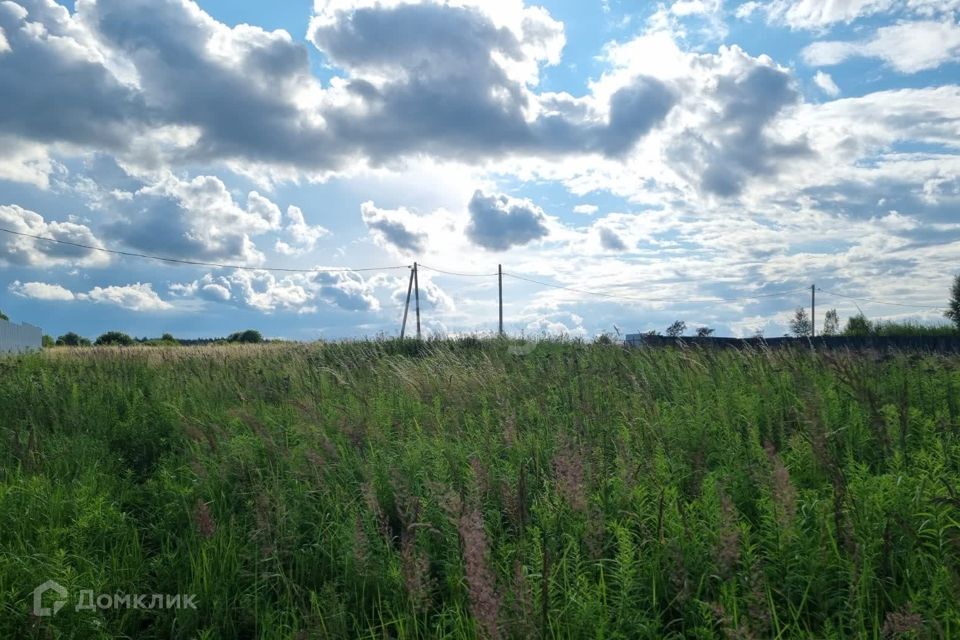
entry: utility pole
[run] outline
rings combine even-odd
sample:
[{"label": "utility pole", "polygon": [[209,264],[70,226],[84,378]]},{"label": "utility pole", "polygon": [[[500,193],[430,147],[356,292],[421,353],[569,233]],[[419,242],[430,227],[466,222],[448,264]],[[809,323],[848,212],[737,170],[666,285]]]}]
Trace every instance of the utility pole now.
[{"label": "utility pole", "polygon": [[502,276],[502,264],[498,264],[498,278],[499,300],[499,334],[502,338],[504,334],[503,323],[503,299]]},{"label": "utility pole", "polygon": [[413,268],[413,275],[415,292],[416,318],[417,339],[421,340],[421,335],[420,312],[419,297],[418,270],[417,264],[415,261]]},{"label": "utility pole", "polygon": [[815,316],[815,283],[811,287],[811,337],[815,337],[816,333]]},{"label": "utility pole", "polygon": [[412,269],[411,270],[408,286],[408,292],[407,292],[400,337],[401,341],[404,337],[405,333],[405,329],[408,313],[411,295],[414,279],[414,273]]}]

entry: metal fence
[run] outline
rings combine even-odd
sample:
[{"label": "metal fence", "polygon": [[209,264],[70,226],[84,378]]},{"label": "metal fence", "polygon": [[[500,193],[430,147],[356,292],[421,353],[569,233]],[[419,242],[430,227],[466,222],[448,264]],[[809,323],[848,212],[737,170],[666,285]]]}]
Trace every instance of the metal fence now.
[{"label": "metal fence", "polygon": [[41,349],[42,343],[42,329],[28,324],[16,324],[0,319],[0,354],[7,353],[17,353]]}]

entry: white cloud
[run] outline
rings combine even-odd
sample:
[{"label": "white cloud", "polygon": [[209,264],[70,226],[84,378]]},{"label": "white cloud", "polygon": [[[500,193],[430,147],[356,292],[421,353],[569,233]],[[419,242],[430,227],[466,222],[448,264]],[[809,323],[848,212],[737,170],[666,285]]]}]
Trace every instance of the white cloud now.
[{"label": "white cloud", "polygon": [[896,0],[774,0],[764,5],[754,2],[748,2],[742,9],[745,14],[761,8],[765,11],[770,22],[785,24],[795,29],[820,29],[836,23],[850,22],[862,17],[890,10],[896,4]]},{"label": "white cloud", "polygon": [[204,299],[213,302],[232,302],[264,312],[273,312],[279,310],[306,313],[317,312],[320,302],[346,310],[371,312],[379,310],[380,304],[374,293],[373,285],[357,273],[345,271],[288,274],[279,278],[269,271],[249,270],[236,270],[230,274],[223,276],[206,275],[196,281],[170,285],[170,291],[178,296]]},{"label": "white cloud", "polygon": [[312,251],[315,247],[318,240],[331,232],[321,225],[311,225],[306,222],[302,210],[298,207],[292,205],[287,208],[286,215],[286,223],[282,229],[292,244],[279,240],[275,242],[275,250],[279,253],[286,255],[301,255]]},{"label": "white cloud", "polygon": [[943,21],[916,21],[881,27],[869,39],[858,41],[820,41],[807,46],[803,51],[803,58],[808,64],[826,66],[838,64],[851,57],[867,57],[881,59],[894,69],[902,73],[912,73],[937,67],[947,62],[956,60],[960,54],[960,25],[950,18]]},{"label": "white cloud", "polygon": [[113,305],[126,309],[136,311],[160,311],[169,309],[173,306],[160,298],[152,288],[152,284],[138,282],[134,284],[119,286],[95,287],[87,293],[76,293],[76,300],[87,300],[97,303]]},{"label": "white cloud", "polygon": [[[248,192],[245,207],[238,204],[221,179],[215,176],[201,175],[189,180],[184,180],[166,171],[159,179],[137,190],[131,197],[111,198],[111,210],[119,214],[118,219],[107,227],[110,235],[139,250],[161,255],[210,261],[237,260],[245,264],[257,265],[264,261],[264,256],[257,248],[252,238],[281,228],[281,211],[277,205],[256,191]],[[293,219],[288,209],[288,233],[300,232],[297,242],[302,247],[311,247],[322,231]]]},{"label": "white cloud", "polygon": [[426,250],[432,221],[403,208],[393,210],[377,208],[371,200],[361,204],[361,216],[372,237],[377,244],[383,247],[392,249],[401,255],[416,255]]},{"label": "white cloud", "polygon": [[[108,255],[99,251],[66,244],[60,244],[23,236],[3,233],[0,237],[0,261],[16,265],[48,267],[66,265],[75,265],[92,267],[107,265],[110,261]],[[59,241],[95,247],[104,247],[88,226],[72,222],[45,221],[42,215],[15,205],[0,205],[0,226],[15,232],[43,238],[52,238]]]},{"label": "white cloud", "polygon": [[505,195],[487,195],[478,190],[473,196],[468,206],[470,221],[466,228],[467,235],[474,244],[492,251],[504,251],[513,246],[522,245],[547,237],[550,233],[545,212],[529,200],[512,198]]},{"label": "white cloud", "polygon": [[840,94],[840,90],[830,74],[818,70],[814,77],[814,83],[827,95],[834,98]]},{"label": "white cloud", "polygon": [[95,287],[88,292],[73,292],[59,284],[39,282],[24,282],[14,281],[9,288],[15,295],[44,301],[87,301],[116,306],[135,311],[153,312],[171,309],[172,305],[160,298],[154,291],[150,283],[138,283],[119,286]]},{"label": "white cloud", "polygon": [[56,164],[50,158],[46,146],[26,141],[11,135],[0,135],[0,179],[29,184],[45,190],[49,185],[49,179],[55,168]]},{"label": "white cloud", "polygon": [[46,283],[42,282],[25,282],[15,281],[9,286],[9,290],[16,295],[23,297],[40,300],[53,301],[71,301],[75,299],[74,293],[67,289],[57,284]]},{"label": "white cloud", "polygon": [[596,214],[599,210],[599,206],[592,204],[578,204],[573,209],[574,213],[582,214],[587,215],[592,215]]}]

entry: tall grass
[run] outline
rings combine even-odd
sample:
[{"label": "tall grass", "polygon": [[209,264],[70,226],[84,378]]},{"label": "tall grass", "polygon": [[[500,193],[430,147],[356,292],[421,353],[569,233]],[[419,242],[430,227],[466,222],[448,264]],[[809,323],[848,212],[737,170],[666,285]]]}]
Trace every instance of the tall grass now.
[{"label": "tall grass", "polygon": [[[525,355],[510,353],[504,340],[424,343],[388,341],[341,344],[63,350],[0,360],[0,638],[153,638],[635,638],[952,637],[960,635],[960,494],[960,358],[929,355],[872,356],[798,351],[627,350],[611,345],[544,342]],[[51,578],[75,593],[196,594],[198,609],[63,609],[53,617],[33,618],[31,590]]]}]

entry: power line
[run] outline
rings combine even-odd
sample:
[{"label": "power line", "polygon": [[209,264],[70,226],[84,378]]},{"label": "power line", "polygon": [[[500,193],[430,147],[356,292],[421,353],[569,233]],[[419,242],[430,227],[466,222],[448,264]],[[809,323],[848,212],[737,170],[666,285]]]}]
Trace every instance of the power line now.
[{"label": "power line", "polygon": [[273,267],[260,267],[245,265],[238,265],[182,259],[132,252],[109,249],[70,241],[24,233],[0,227],[0,231],[14,235],[111,254],[159,261],[178,264],[245,270],[295,273],[382,271],[409,268],[409,265],[356,268],[308,268],[304,269]]},{"label": "power line", "polygon": [[921,305],[890,302],[867,298],[858,297],[841,294],[818,288],[817,291],[838,297],[859,301],[893,306],[911,308],[935,309],[940,310],[944,309],[944,306],[925,305]]},{"label": "power line", "polygon": [[614,299],[619,299],[640,302],[727,302],[751,299],[774,297],[779,297],[806,290],[806,287],[770,293],[726,298],[705,298],[689,299],[667,298],[639,298],[577,288],[549,283],[506,272],[503,275],[540,285],[587,295],[591,295]]},{"label": "power line", "polygon": [[[301,273],[364,272],[409,269],[411,265],[399,265],[378,267],[342,268],[291,268],[241,265],[191,260],[104,248],[81,243],[26,233],[0,227],[0,232],[23,237],[110,254],[178,264],[216,268],[291,273]],[[775,292],[726,298],[640,298],[572,287],[550,283],[507,272],[501,272],[505,276],[543,286],[592,296],[640,302],[671,302],[675,303],[710,302],[729,302],[753,299],[780,297],[806,290],[805,287]],[[817,289],[822,293],[842,298],[865,302],[899,307],[910,308],[942,310],[942,306],[899,303],[842,294],[823,289]],[[491,277],[500,275],[496,272],[490,273],[469,273],[446,270],[419,264],[419,267],[443,274],[464,277]]]},{"label": "power line", "polygon": [[490,277],[497,276],[499,272],[485,273],[469,273],[449,271],[428,266],[422,263],[418,263],[418,267],[425,269],[448,275],[467,277]]}]

